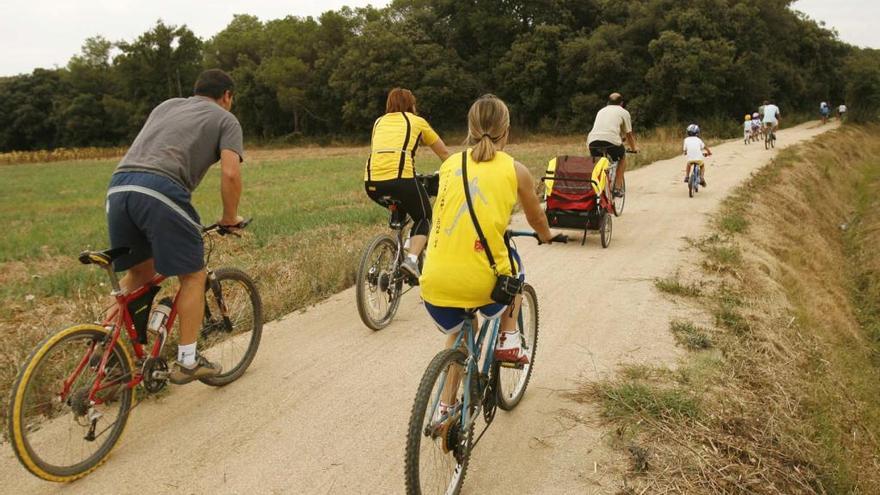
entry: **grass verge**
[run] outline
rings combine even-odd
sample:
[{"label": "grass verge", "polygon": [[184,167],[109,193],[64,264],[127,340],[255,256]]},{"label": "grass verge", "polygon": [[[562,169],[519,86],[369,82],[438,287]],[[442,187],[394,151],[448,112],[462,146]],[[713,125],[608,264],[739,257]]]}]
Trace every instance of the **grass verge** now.
[{"label": "grass verge", "polygon": [[[787,150],[726,201],[714,221],[715,232],[695,242],[705,257],[700,271],[702,297],[685,300],[713,317],[715,329],[710,331],[683,320],[670,323],[677,342],[692,350],[674,372],[644,366],[626,367],[616,380],[591,385],[576,395],[582,400],[598,401],[608,421],[615,425],[615,444],[633,458],[625,493],[880,493],[880,297],[880,203],[880,148],[879,127],[845,127],[802,146]],[[676,294],[678,285],[662,283],[657,289]]]}]

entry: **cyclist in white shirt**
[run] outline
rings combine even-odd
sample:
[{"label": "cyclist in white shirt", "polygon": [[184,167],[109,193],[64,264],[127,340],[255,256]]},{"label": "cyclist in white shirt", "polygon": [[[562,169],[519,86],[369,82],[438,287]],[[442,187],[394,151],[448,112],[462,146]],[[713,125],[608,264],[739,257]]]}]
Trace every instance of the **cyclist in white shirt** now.
[{"label": "cyclist in white shirt", "polygon": [[838,112],[840,120],[843,121],[846,113],[847,112],[847,108],[845,104],[841,104],[838,108]]},{"label": "cyclist in white shirt", "polygon": [[781,114],[779,107],[766,100],[765,99],[763,107],[763,122],[765,130],[765,134],[776,131],[778,127]]},{"label": "cyclist in white shirt", "polygon": [[607,154],[612,161],[618,161],[618,166],[612,193],[616,196],[622,195],[622,189],[624,182],[624,174],[626,167],[626,149],[624,145],[624,138],[632,151],[638,151],[638,149],[633,131],[630,113],[624,107],[624,100],[621,94],[615,92],[610,95],[606,106],[599,110],[597,114],[587,140],[589,151],[593,158],[603,157]]},{"label": "cyclist in white shirt", "polygon": [[684,140],[683,145],[683,152],[687,157],[686,173],[684,179],[684,183],[688,182],[692,166],[700,166],[700,185],[706,188],[704,157],[711,155],[711,150],[705,144],[700,137],[700,127],[696,124],[692,124],[687,127],[687,136]]}]

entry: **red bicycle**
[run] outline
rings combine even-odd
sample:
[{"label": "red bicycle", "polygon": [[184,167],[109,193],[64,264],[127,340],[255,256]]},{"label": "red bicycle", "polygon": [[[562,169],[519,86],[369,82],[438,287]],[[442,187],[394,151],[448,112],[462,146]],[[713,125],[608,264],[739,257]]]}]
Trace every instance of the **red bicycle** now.
[{"label": "red bicycle", "polygon": [[[85,251],[79,257],[80,263],[97,265],[108,273],[117,310],[102,323],[76,325],[51,335],[38,345],[25,362],[13,387],[8,425],[13,449],[20,462],[34,475],[49,481],[68,482],[84,476],[98,467],[106,458],[121,436],[135,401],[136,387],[149,394],[161,391],[168,383],[169,367],[163,350],[176,320],[176,297],[162,299],[150,314],[150,301],[156,296],[165,277],[158,275],[147,284],[129,293],[122,292],[112,265],[113,260],[129,252],[128,247],[101,251]],[[255,282],[243,271],[233,268],[208,269],[204,323],[199,335],[198,348],[209,359],[222,365],[223,374],[200,379],[209,386],[224,386],[241,377],[254,358],[260,342],[262,329],[262,305]],[[207,245],[206,266],[214,247],[213,235],[238,234],[217,224],[202,229]],[[129,304],[147,298],[148,302],[132,312]],[[134,355],[121,337],[124,328]],[[144,324],[148,313],[151,320],[148,332]],[[249,220],[235,227],[245,228]]]}]

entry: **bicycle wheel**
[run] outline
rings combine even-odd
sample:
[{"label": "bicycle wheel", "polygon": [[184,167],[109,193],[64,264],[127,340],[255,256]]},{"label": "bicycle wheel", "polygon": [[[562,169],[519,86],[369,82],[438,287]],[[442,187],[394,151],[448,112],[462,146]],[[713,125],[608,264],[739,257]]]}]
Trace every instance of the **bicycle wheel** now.
[{"label": "bicycle wheel", "polygon": [[695,192],[695,188],[697,184],[696,177],[696,173],[692,172],[689,178],[688,183],[688,191],[689,197],[693,197]]},{"label": "bicycle wheel", "polygon": [[260,343],[263,323],[261,298],[255,282],[243,271],[233,268],[222,268],[214,271],[214,280],[208,279],[206,298],[205,320],[199,336],[198,351],[211,361],[222,366],[222,374],[200,379],[203,383],[213,386],[223,386],[240,378],[254,359]]},{"label": "bicycle wheel", "polygon": [[616,216],[622,215],[624,209],[626,193],[626,187],[625,176],[621,181],[620,196],[614,196],[612,193],[612,199],[614,214]]},{"label": "bicycle wheel", "polygon": [[765,150],[766,149],[770,150],[771,145],[770,140],[771,142],[772,136],[771,134],[766,134],[764,137]]},{"label": "bicycle wheel", "polygon": [[[405,459],[406,493],[411,495],[432,494],[458,494],[463,484],[469,460],[475,420],[465,430],[461,413],[464,394],[464,380],[463,373],[466,356],[458,349],[446,349],[435,356],[424,373],[418,389],[409,420]],[[440,397],[450,373],[458,374],[461,379],[454,394],[456,405],[445,415],[441,415],[439,409]]]},{"label": "bicycle wheel", "polygon": [[538,338],[539,309],[536,293],[532,286],[524,283],[522,295],[522,304],[517,324],[523,346],[529,356],[529,364],[518,367],[509,367],[495,363],[495,371],[498,375],[497,387],[496,391],[498,407],[504,410],[511,410],[517,406],[522,398],[528,385],[535,362],[536,350]]},{"label": "bicycle wheel", "polygon": [[771,148],[775,148],[775,144],[776,140],[775,132],[771,132],[770,137],[771,138],[770,143]]},{"label": "bicycle wheel", "polygon": [[603,213],[600,219],[599,224],[600,240],[602,248],[607,248],[610,244],[612,233],[612,216],[606,213]]},{"label": "bicycle wheel", "polygon": [[369,328],[375,331],[385,328],[393,319],[399,305],[403,281],[397,274],[398,244],[391,236],[383,234],[375,238],[366,249],[360,263],[357,276],[356,289],[357,308],[362,322]]},{"label": "bicycle wheel", "polygon": [[110,332],[99,325],[78,325],[63,330],[46,338],[27,358],[12,389],[8,426],[14,453],[27,470],[36,476],[48,481],[69,482],[86,475],[102,463],[120,438],[127,421],[133,397],[133,390],[126,386],[131,377],[133,362],[126,348],[119,343],[115,344],[105,367],[106,375],[96,396],[96,404],[90,405],[89,395],[97,377],[97,366]]}]

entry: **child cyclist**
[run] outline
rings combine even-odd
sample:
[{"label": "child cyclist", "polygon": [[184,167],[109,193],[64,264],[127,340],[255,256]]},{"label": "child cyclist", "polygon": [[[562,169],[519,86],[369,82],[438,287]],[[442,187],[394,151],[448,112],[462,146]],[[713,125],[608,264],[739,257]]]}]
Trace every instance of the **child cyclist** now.
[{"label": "child cyclist", "polygon": [[684,182],[688,183],[692,166],[700,166],[700,185],[706,188],[705,173],[705,168],[703,158],[711,155],[711,150],[705,144],[700,137],[700,127],[696,124],[692,124],[687,127],[687,136],[684,140],[683,145],[683,152],[687,158],[686,173],[684,177]]},{"label": "child cyclist", "polygon": [[752,120],[751,114],[746,114],[744,122],[744,143],[748,146],[752,133],[752,125],[751,118]]}]

